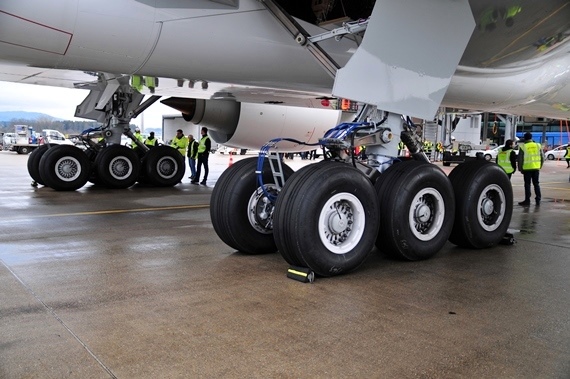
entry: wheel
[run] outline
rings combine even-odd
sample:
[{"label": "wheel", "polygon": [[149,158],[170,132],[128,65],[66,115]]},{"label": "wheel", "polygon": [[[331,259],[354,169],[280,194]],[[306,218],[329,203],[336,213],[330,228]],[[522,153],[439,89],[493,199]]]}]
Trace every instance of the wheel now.
[{"label": "wheel", "polygon": [[140,168],[140,163],[139,158],[136,152],[129,148],[121,145],[110,145],[103,148],[97,155],[95,160],[96,182],[110,188],[127,188],[133,185],[138,179]]},{"label": "wheel", "polygon": [[554,160],[555,158],[553,154],[548,154],[547,159],[550,160]]},{"label": "wheel", "polygon": [[59,191],[70,191],[75,190],[85,185],[90,175],[91,167],[91,163],[85,153],[80,149],[74,146],[66,145],[58,145],[50,148],[41,156],[39,169],[41,178],[47,186]]},{"label": "wheel", "polygon": [[323,276],[330,276],[350,272],[362,264],[373,248],[378,229],[378,202],[372,184],[366,176],[355,168],[345,163],[325,161],[318,164],[311,165],[291,178],[284,186],[277,200],[274,215],[274,237],[279,250],[285,259],[289,261],[293,258],[299,265],[309,268],[317,274]]},{"label": "wheel", "polygon": [[484,158],[486,161],[491,161],[492,157],[490,154],[486,154],[485,153]]},{"label": "wheel", "polygon": [[[308,175],[311,176],[314,169],[313,167],[316,165],[328,164],[324,161],[320,161],[322,162],[315,163],[315,165],[308,165],[303,167],[297,171],[289,178],[289,182],[292,182],[294,186],[296,186],[294,183],[304,182],[307,176],[306,172],[309,171]],[[303,259],[296,254],[296,250],[290,249],[284,248],[286,249],[279,249],[280,253],[287,263],[291,265],[298,266],[307,266]]]},{"label": "wheel", "polygon": [[42,145],[34,150],[30,155],[28,159],[27,166],[29,175],[33,180],[39,184],[44,185],[45,184],[41,177],[39,167],[41,158],[48,149],[50,147],[47,145]]},{"label": "wheel", "polygon": [[[257,166],[258,159],[254,157],[240,160],[224,171],[218,180],[211,195],[210,208],[211,219],[214,229],[222,241],[233,248],[244,253],[251,254],[274,253],[277,249],[273,236],[273,211],[274,205],[260,187],[255,173]],[[278,191],[275,185],[269,163],[266,158],[263,167],[263,181],[266,186],[266,190],[272,195],[277,195]],[[288,166],[283,164],[282,168],[286,180],[293,175],[293,170]]]},{"label": "wheel", "polygon": [[375,185],[380,205],[380,228],[376,242],[376,246],[381,250],[396,258],[414,261],[430,258],[434,255],[444,246],[452,230],[455,210],[455,201],[452,185],[444,173],[436,166],[425,162],[413,161],[408,161],[394,164],[382,174],[382,180]]},{"label": "wheel", "polygon": [[29,147],[26,146],[22,146],[18,148],[17,153],[20,154],[28,154],[33,150]]},{"label": "wheel", "polygon": [[494,246],[500,242],[507,231],[511,219],[513,207],[513,197],[512,186],[506,173],[498,165],[484,161],[471,161],[459,165],[448,175],[454,189],[456,201],[455,223],[449,241],[459,246],[473,248],[482,248]]},{"label": "wheel", "polygon": [[185,158],[178,151],[169,146],[164,145],[162,146],[157,146],[151,149],[145,154],[144,161],[144,171],[146,180],[153,185],[162,187],[173,186],[181,182],[185,172]]}]

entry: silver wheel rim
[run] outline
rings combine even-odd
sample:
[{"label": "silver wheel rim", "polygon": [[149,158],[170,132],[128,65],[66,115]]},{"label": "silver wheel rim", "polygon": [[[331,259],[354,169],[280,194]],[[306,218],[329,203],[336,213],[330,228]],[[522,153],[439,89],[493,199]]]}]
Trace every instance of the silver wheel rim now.
[{"label": "silver wheel rim", "polygon": [[82,171],[80,162],[76,158],[69,156],[59,158],[55,164],[55,173],[57,177],[61,180],[65,182],[71,182],[75,180],[80,176]]},{"label": "silver wheel rim", "polygon": [[[252,195],[249,200],[247,207],[248,217],[250,223],[253,228],[260,233],[265,234],[271,234],[273,231],[273,220],[274,204],[268,198],[266,194],[260,186]],[[266,184],[265,187],[266,192],[272,195],[278,195],[278,188],[273,184]]]},{"label": "silver wheel rim", "polygon": [[157,167],[157,172],[159,176],[165,179],[169,179],[175,176],[178,170],[178,166],[177,161],[170,157],[163,157],[158,160],[156,167]]},{"label": "silver wheel rim", "polygon": [[344,254],[355,248],[361,240],[364,231],[366,218],[364,207],[359,199],[352,194],[344,192],[333,195],[325,204],[320,213],[318,221],[318,232],[322,243],[328,250],[335,254]]},{"label": "silver wheel rim", "polygon": [[422,241],[429,241],[436,237],[441,230],[445,216],[445,204],[442,195],[434,188],[425,188],[416,194],[411,204],[408,218],[411,231],[415,237]]},{"label": "silver wheel rim", "polygon": [[505,215],[506,198],[504,192],[500,186],[496,184],[490,184],[484,188],[479,197],[477,204],[478,207],[477,214],[478,221],[483,229],[490,232],[496,230],[501,224]]},{"label": "silver wheel rim", "polygon": [[110,175],[114,178],[118,180],[123,180],[131,175],[133,170],[133,166],[131,161],[127,158],[123,156],[120,156],[113,158],[109,164],[109,169]]}]

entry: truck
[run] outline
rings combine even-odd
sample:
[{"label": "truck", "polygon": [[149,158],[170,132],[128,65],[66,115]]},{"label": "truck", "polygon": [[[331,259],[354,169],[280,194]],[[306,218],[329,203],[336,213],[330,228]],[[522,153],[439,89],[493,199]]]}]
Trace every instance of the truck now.
[{"label": "truck", "polygon": [[12,144],[11,149],[19,154],[28,154],[36,148],[43,144],[55,144],[59,145],[63,144],[68,145],[74,145],[72,141],[68,139],[59,131],[51,129],[43,129],[41,135],[35,132],[32,127],[25,125],[15,125],[15,143]]}]

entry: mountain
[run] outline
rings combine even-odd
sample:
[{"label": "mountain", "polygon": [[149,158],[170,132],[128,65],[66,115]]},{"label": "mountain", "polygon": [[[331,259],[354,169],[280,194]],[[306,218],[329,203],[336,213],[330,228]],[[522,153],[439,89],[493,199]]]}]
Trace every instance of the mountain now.
[{"label": "mountain", "polygon": [[51,121],[64,121],[63,119],[54,117],[47,114],[37,112],[15,111],[0,111],[0,122],[10,121],[14,119],[23,120],[32,120],[47,119]]}]

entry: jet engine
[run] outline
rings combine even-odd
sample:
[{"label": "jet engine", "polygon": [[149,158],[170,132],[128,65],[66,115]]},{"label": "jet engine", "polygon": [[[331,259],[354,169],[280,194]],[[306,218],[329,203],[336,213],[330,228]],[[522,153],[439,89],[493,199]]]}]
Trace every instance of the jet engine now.
[{"label": "jet engine", "polygon": [[[269,141],[278,137],[285,137],[311,144],[317,143],[327,130],[337,125],[341,120],[342,112],[338,110],[320,109],[268,104],[244,103],[231,100],[212,100],[181,98],[169,98],[161,102],[181,112],[186,121],[208,128],[210,137],[216,142],[231,147],[252,149],[256,150]],[[279,151],[286,152],[313,150],[315,146],[307,146],[287,141],[281,141],[277,147]]]}]

